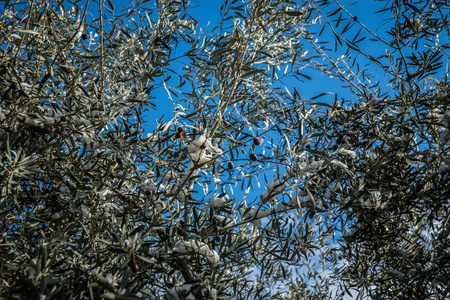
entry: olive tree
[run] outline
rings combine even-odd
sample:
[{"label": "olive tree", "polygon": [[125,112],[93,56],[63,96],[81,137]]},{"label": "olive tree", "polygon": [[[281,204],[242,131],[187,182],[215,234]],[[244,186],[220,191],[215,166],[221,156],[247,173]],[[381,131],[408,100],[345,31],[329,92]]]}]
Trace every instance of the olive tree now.
[{"label": "olive tree", "polygon": [[[7,2],[2,12],[0,82],[1,187],[0,296],[10,299],[224,299],[228,298],[321,299],[341,298],[347,293],[360,298],[442,299],[448,296],[449,254],[448,148],[450,115],[445,59],[448,49],[448,4],[435,1],[386,1],[379,13],[385,20],[376,31],[337,1],[223,1],[216,28],[199,28],[187,1],[140,1],[122,10],[109,1],[78,3],[34,0],[25,3]],[[325,74],[342,83],[345,89],[323,91],[307,97],[305,87]],[[149,119],[166,107],[164,116],[154,123]],[[381,75],[386,84],[375,80]],[[362,46],[368,39],[371,47]]]}]

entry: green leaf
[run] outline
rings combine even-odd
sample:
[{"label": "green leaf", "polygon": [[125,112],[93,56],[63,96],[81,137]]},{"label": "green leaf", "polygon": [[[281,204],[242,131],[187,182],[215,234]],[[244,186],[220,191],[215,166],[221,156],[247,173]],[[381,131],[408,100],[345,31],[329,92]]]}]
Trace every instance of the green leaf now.
[{"label": "green leaf", "polygon": [[420,15],[422,14],[422,11],[408,2],[405,1],[404,3],[406,7],[407,6],[411,8],[417,13]]},{"label": "green leaf", "polygon": [[264,73],[266,71],[262,69],[254,69],[254,70],[247,72],[242,75],[243,78],[244,76],[244,78],[252,75],[260,73]]},{"label": "green leaf", "polygon": [[107,0],[107,2],[111,9],[114,11],[114,9],[115,9],[112,1],[111,0]]},{"label": "green leaf", "polygon": [[81,58],[88,59],[97,59],[102,57],[99,55],[94,55],[92,56],[80,56]]},{"label": "green leaf", "polygon": [[106,299],[115,299],[116,297],[116,295],[114,293],[108,292],[103,294],[102,293],[101,298]]},{"label": "green leaf", "polygon": [[317,99],[318,98],[322,97],[326,95],[333,94],[331,95],[335,94],[331,92],[325,92],[321,93],[311,98],[313,100]]},{"label": "green leaf", "polygon": [[303,16],[304,14],[304,12],[300,11],[281,11],[281,13],[285,14],[285,15],[297,17],[298,16]]},{"label": "green leaf", "polygon": [[333,106],[327,103],[321,102],[314,102],[313,101],[314,105],[326,106],[326,107],[333,108]]},{"label": "green leaf", "polygon": [[39,32],[33,31],[35,30],[21,29],[17,29],[18,32],[24,33],[28,34],[39,35]]}]

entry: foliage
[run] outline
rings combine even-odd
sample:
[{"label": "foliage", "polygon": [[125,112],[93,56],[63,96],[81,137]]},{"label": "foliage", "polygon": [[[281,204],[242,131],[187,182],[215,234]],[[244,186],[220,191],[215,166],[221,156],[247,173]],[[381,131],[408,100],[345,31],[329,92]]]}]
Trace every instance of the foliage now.
[{"label": "foliage", "polygon": [[[387,18],[378,33],[336,1],[291,1],[285,0],[223,1],[218,27],[200,30],[190,12],[190,3],[175,0],[141,1],[121,12],[112,2],[78,3],[33,0],[26,2],[6,1],[0,21],[1,38],[0,86],[0,227],[0,297],[9,299],[220,299],[249,297],[257,299],[339,299],[348,294],[377,299],[443,299],[449,296],[449,180],[450,100],[445,62],[449,48],[449,5],[441,1],[386,1],[379,14]],[[313,97],[303,97],[305,82],[314,82],[321,73],[340,81],[352,94],[327,89]],[[148,118],[169,102],[174,114],[149,125]],[[321,100],[330,94],[335,94],[334,101]],[[381,75],[386,84],[375,81]]]}]

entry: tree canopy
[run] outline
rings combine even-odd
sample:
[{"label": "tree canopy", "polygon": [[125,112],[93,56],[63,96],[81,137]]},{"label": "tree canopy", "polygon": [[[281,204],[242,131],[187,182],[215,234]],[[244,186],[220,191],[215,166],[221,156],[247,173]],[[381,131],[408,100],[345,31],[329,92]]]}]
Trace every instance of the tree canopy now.
[{"label": "tree canopy", "polygon": [[[448,82],[449,21],[450,5],[445,1],[380,1],[372,13],[377,22],[365,20],[344,1],[223,0],[219,21],[203,29],[192,14],[193,4],[183,0],[132,1],[125,9],[110,1],[35,0],[31,1],[6,1],[1,11],[0,26],[0,295],[2,299],[287,299],[444,299],[450,296],[450,205],[449,200],[450,92]],[[316,86],[322,81],[320,93],[308,95],[308,87]],[[161,117],[155,122],[150,118],[158,113]]]}]

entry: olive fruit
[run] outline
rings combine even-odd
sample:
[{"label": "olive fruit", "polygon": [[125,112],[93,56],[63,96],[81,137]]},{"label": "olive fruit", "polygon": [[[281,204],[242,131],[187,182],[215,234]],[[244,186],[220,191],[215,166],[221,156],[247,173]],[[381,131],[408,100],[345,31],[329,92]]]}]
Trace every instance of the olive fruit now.
[{"label": "olive fruit", "polygon": [[182,237],[184,237],[185,233],[184,233],[183,229],[179,228],[177,228],[177,234]]},{"label": "olive fruit", "polygon": [[258,146],[259,144],[260,146],[261,142],[259,138],[258,137],[254,137],[253,139],[253,143]]},{"label": "olive fruit", "polygon": [[185,235],[185,234],[184,230],[183,230],[185,226],[185,222],[182,220],[180,220],[180,226],[177,227],[177,231],[178,235],[184,237]]},{"label": "olive fruit", "polygon": [[249,157],[251,161],[257,161],[257,156],[253,153],[251,153]]},{"label": "olive fruit", "polygon": [[133,273],[137,273],[139,269],[139,265],[136,263],[134,263],[130,262],[130,267]]}]

